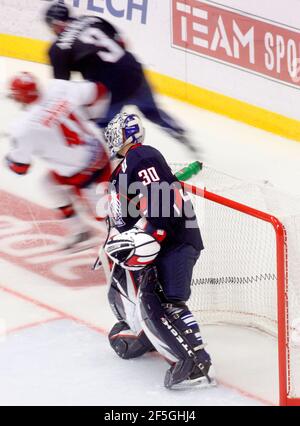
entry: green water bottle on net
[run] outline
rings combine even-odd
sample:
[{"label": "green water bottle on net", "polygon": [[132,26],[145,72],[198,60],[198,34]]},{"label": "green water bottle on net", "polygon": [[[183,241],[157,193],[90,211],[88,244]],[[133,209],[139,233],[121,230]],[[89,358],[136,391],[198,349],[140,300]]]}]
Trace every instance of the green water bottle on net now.
[{"label": "green water bottle on net", "polygon": [[191,163],[174,174],[180,181],[186,181],[190,179],[193,176],[199,173],[202,169],[203,165],[201,162],[197,161]]}]

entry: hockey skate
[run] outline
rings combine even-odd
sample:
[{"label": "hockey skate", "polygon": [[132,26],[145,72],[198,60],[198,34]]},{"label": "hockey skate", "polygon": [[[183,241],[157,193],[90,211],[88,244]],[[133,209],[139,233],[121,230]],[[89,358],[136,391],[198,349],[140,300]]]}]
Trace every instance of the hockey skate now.
[{"label": "hockey skate", "polygon": [[175,139],[179,142],[183,144],[191,153],[199,155],[198,154],[200,153],[200,149],[197,147],[195,145],[190,139],[187,135],[185,130],[181,129],[183,130],[176,130],[178,131],[172,130],[168,130],[169,135]]},{"label": "hockey skate", "polygon": [[187,136],[184,131],[184,133],[183,134],[178,136],[177,140],[178,140],[182,143],[188,148],[191,153],[195,154],[199,154],[200,151],[192,142]]},{"label": "hockey skate", "polygon": [[61,250],[66,251],[72,254],[73,254],[90,249],[97,246],[99,242],[91,231],[85,231],[68,237],[67,242],[62,245],[60,249]]},{"label": "hockey skate", "polygon": [[211,366],[211,361],[208,359],[196,365],[194,359],[188,358],[190,359],[180,360],[169,369],[166,374],[164,384],[167,389],[177,389],[181,390],[191,388],[191,387],[204,388],[216,386],[216,381],[208,374]]}]

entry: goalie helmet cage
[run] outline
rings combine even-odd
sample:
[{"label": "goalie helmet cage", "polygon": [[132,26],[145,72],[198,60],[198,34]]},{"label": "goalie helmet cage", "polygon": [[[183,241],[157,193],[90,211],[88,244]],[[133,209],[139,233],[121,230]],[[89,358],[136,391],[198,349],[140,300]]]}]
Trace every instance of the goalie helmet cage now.
[{"label": "goalie helmet cage", "polygon": [[[275,264],[273,273],[263,268],[251,273],[245,273],[246,278],[242,278],[234,271],[230,270],[231,276],[227,273],[214,276],[210,270],[203,273],[203,266],[207,261],[202,254],[199,262],[196,266],[192,286],[191,309],[195,314],[201,324],[232,324],[255,328],[277,337],[278,362],[279,404],[285,406],[300,405],[300,349],[298,340],[296,347],[291,341],[292,328],[290,312],[292,308],[294,318],[299,318],[299,298],[297,299],[296,308],[289,291],[288,260],[288,249],[287,234],[284,224],[274,215],[229,198],[206,189],[201,189],[196,185],[184,183],[185,191],[191,193],[198,218],[206,207],[202,206],[200,211],[197,205],[200,198],[211,205],[214,210],[224,209],[236,215],[243,217],[242,222],[246,218],[250,218],[268,227],[269,238],[275,240],[270,250],[266,246],[264,235],[260,235],[260,228],[256,237],[260,244],[265,244],[262,251],[275,253],[265,253],[271,258],[267,261]],[[242,301],[243,306],[237,306],[234,312],[230,312],[225,300],[225,307],[217,312],[214,298],[217,292],[222,292],[221,287],[227,285],[226,292],[231,293],[237,289],[239,293],[237,297],[244,297],[240,294],[244,289],[241,283],[249,286],[244,290],[249,292],[249,287],[254,283],[249,299],[253,296],[254,290],[261,293],[252,301],[246,299]],[[210,245],[206,245],[208,231],[204,231],[204,242],[206,255],[210,263],[222,263],[213,259],[214,253],[209,253]],[[237,261],[237,270],[243,269],[238,251],[244,249],[239,246],[232,256],[239,257]],[[273,298],[267,294],[270,287],[267,281],[272,283],[276,293]],[[253,232],[246,231],[245,244],[248,248],[248,236],[251,240]],[[222,227],[219,215],[214,223],[214,228]],[[200,177],[194,178],[192,183],[198,183],[202,176],[200,171]],[[225,228],[231,228],[224,216]],[[229,285],[233,283],[238,284],[241,290]],[[273,300],[264,304],[264,300],[269,297]],[[201,232],[205,227],[205,218],[204,224],[200,224]],[[201,296],[196,294],[201,286]],[[218,254],[225,249],[223,245]],[[180,166],[173,165],[174,170]],[[255,282],[259,281],[260,288]],[[270,308],[275,312],[269,313]],[[231,268],[230,261],[227,268]],[[264,305],[258,308],[257,304]],[[202,183],[208,184],[204,179]],[[211,295],[211,287],[214,294]],[[216,233],[220,232],[216,228]],[[243,237],[239,234],[239,239]],[[207,304],[205,299],[209,299]]]}]

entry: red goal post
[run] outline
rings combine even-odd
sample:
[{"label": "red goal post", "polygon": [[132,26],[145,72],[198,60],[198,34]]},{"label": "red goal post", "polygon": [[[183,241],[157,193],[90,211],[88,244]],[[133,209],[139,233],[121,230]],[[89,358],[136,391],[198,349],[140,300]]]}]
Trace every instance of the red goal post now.
[{"label": "red goal post", "polygon": [[[280,405],[288,406],[289,405],[300,405],[300,395],[291,395],[291,383],[294,379],[300,381],[300,377],[293,377],[293,369],[290,356],[291,344],[290,338],[291,334],[291,327],[289,315],[289,294],[288,287],[289,283],[288,276],[287,247],[287,234],[284,226],[279,219],[272,215],[248,206],[220,195],[216,194],[205,189],[201,189],[196,186],[182,182],[185,191],[191,194],[192,198],[199,197],[212,203],[254,218],[272,225],[275,234],[276,242],[276,275],[277,291],[277,328],[278,350],[279,386],[279,399]],[[201,272],[201,259],[199,262],[199,269]]]}]

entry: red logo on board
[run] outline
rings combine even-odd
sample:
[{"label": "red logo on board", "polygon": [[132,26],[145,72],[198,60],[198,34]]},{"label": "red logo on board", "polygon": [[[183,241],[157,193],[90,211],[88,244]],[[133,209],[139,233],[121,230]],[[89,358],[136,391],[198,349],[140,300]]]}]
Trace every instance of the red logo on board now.
[{"label": "red logo on board", "polygon": [[284,25],[271,22],[265,19],[236,11],[232,9],[215,6],[200,0],[172,0],[173,30],[173,46],[218,61],[295,86],[300,86],[300,30],[291,28]]}]

